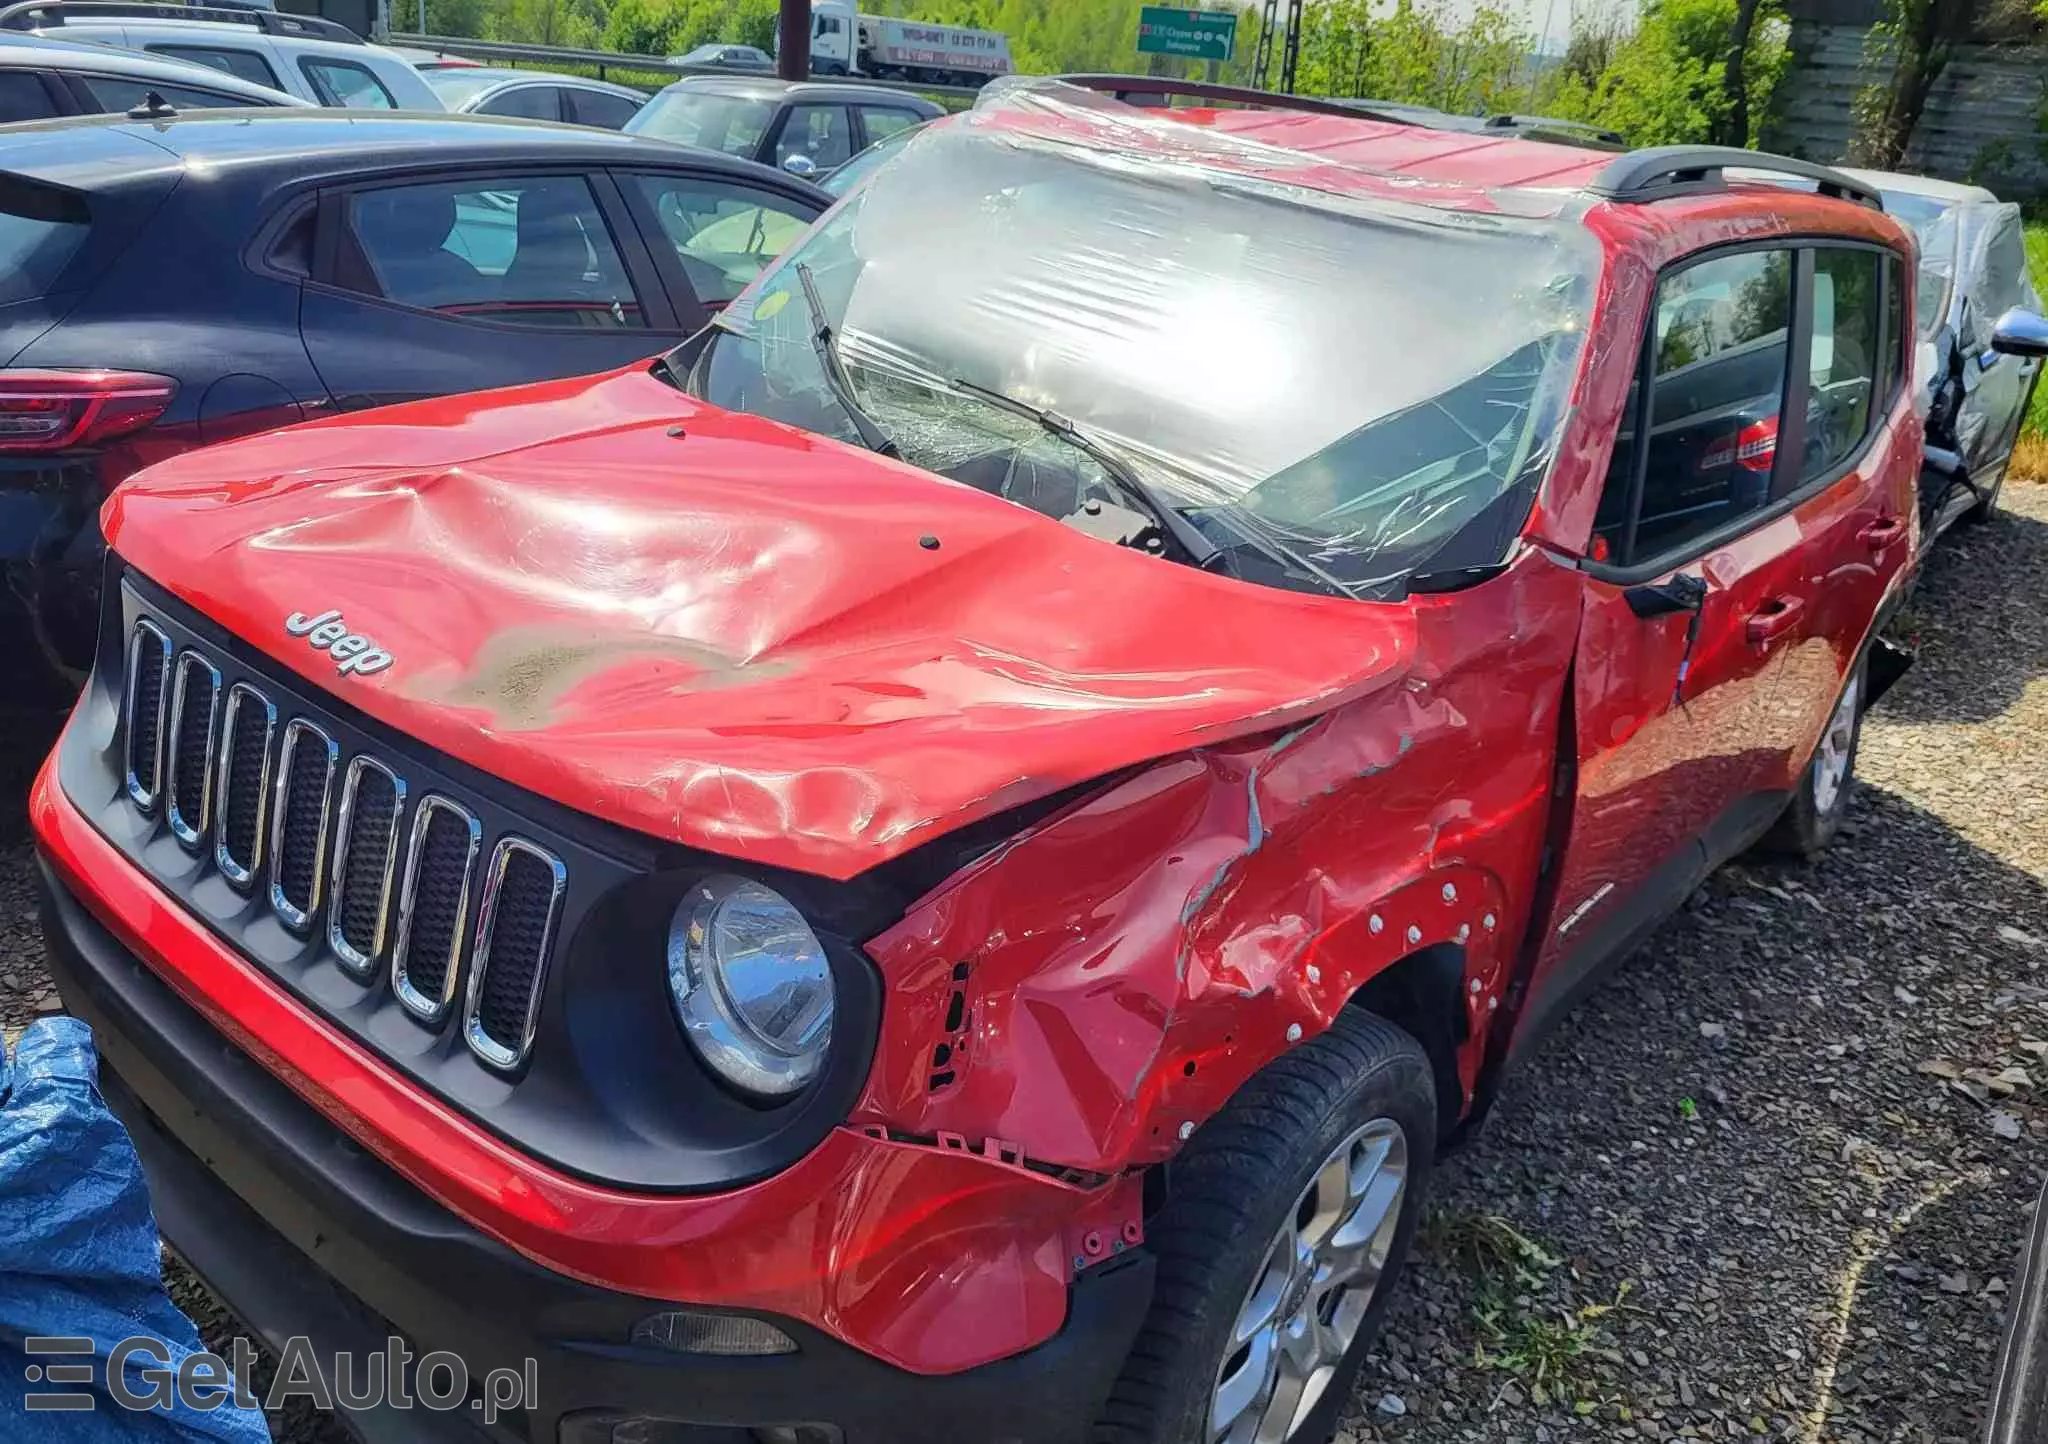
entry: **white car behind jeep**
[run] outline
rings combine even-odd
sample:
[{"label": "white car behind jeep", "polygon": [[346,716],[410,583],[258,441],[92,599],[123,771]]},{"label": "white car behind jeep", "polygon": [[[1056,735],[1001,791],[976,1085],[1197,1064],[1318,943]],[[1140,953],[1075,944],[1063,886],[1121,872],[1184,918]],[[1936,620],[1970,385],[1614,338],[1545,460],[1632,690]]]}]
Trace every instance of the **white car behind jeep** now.
[{"label": "white car behind jeep", "polygon": [[163,18],[174,7],[103,0],[28,0],[0,9],[0,29],[116,47],[206,66],[318,105],[350,108],[443,111],[445,106],[413,66],[393,50],[368,43],[333,20],[222,6],[176,6],[179,18]]}]

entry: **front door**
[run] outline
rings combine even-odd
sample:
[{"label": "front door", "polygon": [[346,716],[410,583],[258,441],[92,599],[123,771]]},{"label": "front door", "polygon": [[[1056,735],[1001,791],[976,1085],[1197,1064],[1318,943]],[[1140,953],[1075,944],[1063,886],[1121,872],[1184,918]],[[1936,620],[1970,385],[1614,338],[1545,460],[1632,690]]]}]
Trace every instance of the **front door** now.
[{"label": "front door", "polygon": [[1677,907],[1725,852],[1728,838],[1751,834],[1771,817],[1799,764],[1797,729],[1778,704],[1783,655],[1801,636],[1812,602],[1801,525],[1792,507],[1774,501],[1798,471],[1778,445],[1788,386],[1788,359],[1805,341],[1794,311],[1800,252],[1752,247],[1685,264],[1663,276],[1626,429],[1615,444],[1588,570],[1574,677],[1574,804],[1562,852],[1553,861],[1553,901],[1540,943],[1522,1033],[1533,1034],[1591,972]]}]

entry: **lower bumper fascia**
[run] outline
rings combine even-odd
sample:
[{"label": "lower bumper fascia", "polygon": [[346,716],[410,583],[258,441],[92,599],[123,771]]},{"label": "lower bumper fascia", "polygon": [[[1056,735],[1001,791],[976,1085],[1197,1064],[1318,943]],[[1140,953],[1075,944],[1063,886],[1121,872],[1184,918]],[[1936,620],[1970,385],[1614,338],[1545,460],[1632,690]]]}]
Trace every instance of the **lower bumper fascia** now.
[{"label": "lower bumper fascia", "polygon": [[308,1340],[312,1358],[379,1353],[396,1336],[417,1356],[444,1350],[460,1357],[472,1382],[497,1369],[530,1370],[538,1385],[534,1407],[506,1415],[487,1431],[474,1410],[370,1409],[346,1415],[352,1430],[369,1444],[511,1441],[542,1444],[1071,1444],[1084,1440],[1150,1304],[1154,1260],[1138,1248],[1075,1279],[1065,1327],[1038,1348],[959,1373],[921,1376],[893,1367],[794,1319],[765,1319],[795,1343],[794,1352],[754,1358],[681,1354],[635,1342],[634,1325],[682,1306],[589,1285],[541,1267],[475,1230],[362,1149],[194,1011],[85,910],[44,863],[41,881],[51,968],[66,1006],[95,1030],[105,1093],[137,1142],[164,1237],[237,1315],[276,1350],[294,1335]]}]

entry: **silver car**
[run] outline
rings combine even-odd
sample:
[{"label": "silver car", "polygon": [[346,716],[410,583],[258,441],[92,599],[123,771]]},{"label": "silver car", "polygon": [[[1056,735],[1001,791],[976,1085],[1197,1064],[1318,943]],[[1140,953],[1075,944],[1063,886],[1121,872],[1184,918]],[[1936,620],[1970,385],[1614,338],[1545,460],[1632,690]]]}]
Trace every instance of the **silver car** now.
[{"label": "silver car", "polygon": [[756,74],[774,74],[774,58],[758,48],[744,45],[711,43],[699,46],[686,53],[670,57],[671,63],[706,67]]},{"label": "silver car", "polygon": [[1900,174],[1851,170],[1846,173],[1880,189],[1886,211],[1914,231],[1920,249],[1915,324],[1919,340],[1914,378],[1926,410],[1928,446],[1956,454],[1963,466],[1955,477],[1931,469],[1923,480],[1921,504],[1924,541],[1929,544],[1956,521],[1983,519],[1993,508],[2041,370],[2040,359],[1994,350],[1993,337],[1999,320],[2014,309],[2038,314],[2042,304],[2029,278],[2020,209],[1981,187]]},{"label": "silver car", "polygon": [[647,100],[647,93],[605,81],[539,71],[525,71],[477,66],[460,66],[422,70],[423,77],[450,112],[552,121],[621,130]]}]

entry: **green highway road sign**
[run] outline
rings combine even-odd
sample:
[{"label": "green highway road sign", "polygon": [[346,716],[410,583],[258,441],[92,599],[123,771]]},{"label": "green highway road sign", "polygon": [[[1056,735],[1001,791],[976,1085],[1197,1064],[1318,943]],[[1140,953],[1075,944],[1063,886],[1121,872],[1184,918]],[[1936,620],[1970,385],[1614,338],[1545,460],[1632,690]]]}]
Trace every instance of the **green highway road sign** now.
[{"label": "green highway road sign", "polygon": [[1232,57],[1237,17],[1235,11],[1188,9],[1146,5],[1141,8],[1137,48],[1140,53],[1156,53],[1213,61],[1227,61]]}]

